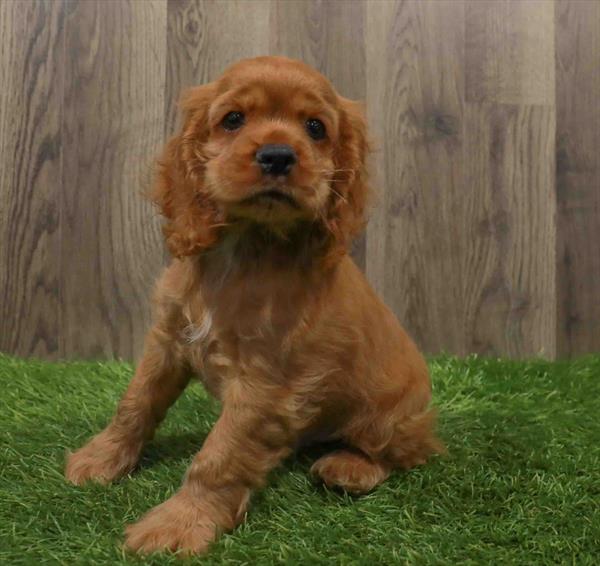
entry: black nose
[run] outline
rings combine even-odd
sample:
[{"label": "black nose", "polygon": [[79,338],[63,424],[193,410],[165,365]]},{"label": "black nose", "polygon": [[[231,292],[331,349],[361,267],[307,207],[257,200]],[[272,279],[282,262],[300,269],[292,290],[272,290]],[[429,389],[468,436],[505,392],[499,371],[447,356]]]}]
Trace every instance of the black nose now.
[{"label": "black nose", "polygon": [[291,146],[284,144],[267,144],[260,147],[256,153],[256,161],[260,166],[264,174],[276,175],[287,175],[298,159],[294,150]]}]

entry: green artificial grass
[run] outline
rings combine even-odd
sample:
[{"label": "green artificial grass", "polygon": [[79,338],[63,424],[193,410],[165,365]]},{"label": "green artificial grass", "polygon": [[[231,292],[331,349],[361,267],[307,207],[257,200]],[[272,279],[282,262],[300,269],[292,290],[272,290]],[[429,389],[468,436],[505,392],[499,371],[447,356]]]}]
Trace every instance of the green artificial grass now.
[{"label": "green artificial grass", "polygon": [[[440,413],[440,433],[450,453],[408,473],[397,473],[370,495],[354,498],[313,485],[306,475],[315,453],[302,453],[272,474],[268,487],[255,496],[246,523],[216,543],[202,564],[512,564],[598,564],[600,560],[600,355],[568,363],[502,361],[472,357],[465,360],[438,358],[430,361],[435,401]],[[123,527],[172,494],[179,485],[187,465],[214,422],[218,408],[198,384],[188,388],[145,453],[139,471],[107,488],[93,484],[79,489],[66,483],[62,474],[65,449],[78,447],[106,424],[130,376],[132,366],[122,363],[48,363],[24,361],[0,355],[0,564],[179,564],[173,555],[156,555],[143,561],[121,551]]]}]

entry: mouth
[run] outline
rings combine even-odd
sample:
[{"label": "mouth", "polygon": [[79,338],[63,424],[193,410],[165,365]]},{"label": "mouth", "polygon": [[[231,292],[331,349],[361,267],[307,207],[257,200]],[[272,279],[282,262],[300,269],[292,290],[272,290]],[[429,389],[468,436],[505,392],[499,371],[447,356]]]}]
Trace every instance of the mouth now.
[{"label": "mouth", "polygon": [[277,189],[268,189],[260,192],[247,199],[247,202],[251,204],[266,204],[270,206],[274,204],[283,204],[295,208],[299,208],[299,206],[295,199],[285,192]]}]

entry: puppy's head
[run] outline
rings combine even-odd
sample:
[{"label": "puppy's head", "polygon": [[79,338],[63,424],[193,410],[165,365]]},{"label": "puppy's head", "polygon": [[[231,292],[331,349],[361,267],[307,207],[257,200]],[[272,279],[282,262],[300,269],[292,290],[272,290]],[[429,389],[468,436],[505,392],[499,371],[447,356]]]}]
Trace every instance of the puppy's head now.
[{"label": "puppy's head", "polygon": [[366,126],[358,104],[339,96],[323,76],[301,62],[279,57],[260,57],[242,61],[232,66],[215,82],[188,90],[183,99],[184,123],[182,131],[169,142],[159,166],[159,173],[154,198],[168,221],[164,229],[170,250],[176,256],[192,255],[215,244],[224,227],[244,222],[259,223],[283,233],[301,221],[321,223],[333,249],[345,251],[351,239],[362,226],[367,192],[365,161],[367,151]]}]

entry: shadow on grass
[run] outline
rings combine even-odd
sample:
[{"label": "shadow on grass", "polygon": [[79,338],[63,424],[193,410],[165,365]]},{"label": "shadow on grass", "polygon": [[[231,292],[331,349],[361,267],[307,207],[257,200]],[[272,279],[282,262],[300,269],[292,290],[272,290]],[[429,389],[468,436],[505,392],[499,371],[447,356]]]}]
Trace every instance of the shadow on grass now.
[{"label": "shadow on grass", "polygon": [[206,438],[207,433],[200,433],[188,432],[172,435],[158,436],[144,448],[139,465],[139,469],[146,469],[151,468],[161,461],[176,460],[191,460],[196,453],[200,450]]},{"label": "shadow on grass", "polygon": [[[185,459],[188,463],[201,448],[208,434],[187,432],[178,434],[159,436],[148,445],[144,450],[138,466],[138,471],[150,469],[161,463],[170,462],[180,462]],[[282,465],[275,469],[270,475],[269,484],[277,484],[287,474],[293,471],[304,474],[308,477],[310,468],[314,462],[324,455],[344,447],[342,442],[329,442],[327,443],[320,443],[304,446],[298,449],[284,461]],[[319,489],[322,485],[318,478],[313,478],[312,483]],[[328,490],[323,488],[318,490],[325,496]]]},{"label": "shadow on grass", "polygon": [[[552,463],[546,447],[552,432],[543,422],[535,421],[529,413],[521,411],[510,415],[499,413],[491,407],[457,415],[447,414],[440,435],[448,448],[448,453],[433,459],[427,466],[428,473],[438,473],[440,466],[450,473],[456,474],[463,473],[476,464],[489,470],[501,471],[509,465],[512,470],[552,470]],[[137,471],[149,470],[161,465],[187,466],[202,447],[208,434],[206,429],[197,431],[182,431],[174,433],[159,434],[145,447]],[[317,443],[300,447],[279,467],[271,473],[268,483],[273,486],[282,483],[290,472],[305,475],[315,487],[318,494],[325,498],[331,498],[331,491],[343,494],[343,490],[324,488],[318,478],[311,478],[309,472],[313,463],[324,455],[344,447],[342,442]],[[405,473],[399,471],[394,474],[395,481]]]}]

